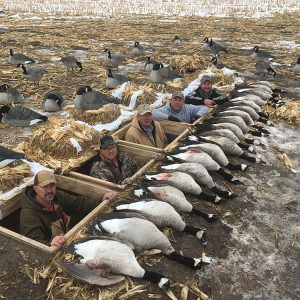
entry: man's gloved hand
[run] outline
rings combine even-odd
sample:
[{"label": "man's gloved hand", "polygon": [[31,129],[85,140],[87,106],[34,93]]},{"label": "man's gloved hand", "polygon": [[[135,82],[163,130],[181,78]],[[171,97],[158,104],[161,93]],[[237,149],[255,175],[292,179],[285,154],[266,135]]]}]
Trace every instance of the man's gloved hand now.
[{"label": "man's gloved hand", "polygon": [[170,115],[168,118],[169,121],[180,122],[182,122],[177,118],[175,117]]}]

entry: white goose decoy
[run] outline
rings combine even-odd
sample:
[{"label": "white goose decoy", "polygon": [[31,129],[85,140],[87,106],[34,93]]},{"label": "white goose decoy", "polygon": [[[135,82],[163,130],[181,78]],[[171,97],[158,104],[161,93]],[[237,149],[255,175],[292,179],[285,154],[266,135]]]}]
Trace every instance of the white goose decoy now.
[{"label": "white goose decoy", "polygon": [[22,94],[14,88],[9,86],[8,84],[2,84],[0,87],[0,105],[10,104],[13,102],[21,102],[25,99],[24,98],[23,94]]},{"label": "white goose decoy", "polygon": [[173,185],[179,189],[184,193],[188,193],[196,196],[201,199],[202,199],[216,203],[220,202],[221,198],[218,196],[214,195],[210,195],[204,192],[203,192],[201,188],[193,178],[192,176],[186,173],[179,171],[174,170],[176,171],[168,172],[163,172],[154,174],[150,174],[144,175],[145,179],[150,180],[162,180]]},{"label": "white goose decoy", "polygon": [[8,61],[9,63],[18,66],[16,67],[20,67],[22,65],[35,63],[35,61],[27,56],[23,54],[14,54],[13,50],[11,48],[10,51]]},{"label": "white goose decoy", "polygon": [[132,50],[132,54],[138,56],[143,55],[145,51],[144,47],[141,45],[140,44],[138,41],[135,41],[134,46]]},{"label": "white goose decoy", "polygon": [[276,72],[274,68],[270,62],[262,61],[257,61],[255,65],[257,75],[258,74],[262,74],[264,77],[266,74],[270,74],[274,77],[276,76]]},{"label": "white goose decoy", "polygon": [[73,69],[78,67],[80,72],[81,72],[83,68],[82,67],[82,63],[78,61],[75,57],[71,56],[66,56],[61,58],[61,62],[67,67],[67,71],[70,67],[73,72]]},{"label": "white goose decoy", "polygon": [[171,81],[177,78],[183,78],[183,76],[169,67],[165,67],[161,64],[154,64],[153,67],[152,71],[151,71],[149,76],[149,80],[154,83],[163,83],[167,81]]},{"label": "white goose decoy", "polygon": [[43,109],[47,112],[54,112],[59,111],[62,109],[64,101],[65,101],[61,94],[58,91],[54,90],[49,92],[44,96],[42,105]]},{"label": "white goose decoy", "polygon": [[107,53],[107,60],[112,66],[113,67],[117,67],[122,64],[125,60],[125,57],[123,55],[119,54],[112,54],[110,50],[109,49],[105,49],[104,52]]},{"label": "white goose decoy", "polygon": [[93,91],[91,87],[89,86],[83,86],[78,89],[75,96],[74,103],[76,109],[84,111],[89,110],[96,110],[102,107],[107,104],[111,103],[120,104],[120,101],[116,98],[109,95],[104,94],[97,91]]},{"label": "white goose decoy", "polygon": [[122,240],[127,241],[132,244],[137,252],[150,249],[159,249],[166,257],[179,263],[194,269],[200,269],[205,265],[210,264],[210,259],[209,257],[202,259],[186,257],[177,253],[168,239],[156,226],[155,224],[148,220],[142,215],[138,213],[128,212],[114,212],[116,213],[105,214],[98,216],[98,219],[94,221],[88,229],[89,232],[98,233],[108,233],[113,235]]},{"label": "white goose decoy", "polygon": [[38,67],[32,68],[25,69],[27,68],[23,65],[22,64],[23,73],[22,78],[28,80],[32,81],[39,84],[39,82],[47,71],[43,68]]},{"label": "white goose decoy", "polygon": [[182,44],[182,39],[180,38],[176,35],[172,40],[172,45],[175,47],[181,46]]},{"label": "white goose decoy", "polygon": [[269,52],[262,50],[260,50],[258,46],[254,46],[254,48],[252,50],[252,54],[250,55],[256,62],[260,61],[264,61],[266,62],[270,61],[274,59],[274,55],[273,57]]},{"label": "white goose decoy", "polygon": [[160,181],[149,181],[151,182],[144,183],[133,189],[131,193],[136,197],[143,199],[145,198],[149,200],[158,200],[166,202],[170,204],[176,211],[181,212],[185,212],[194,214],[201,217],[207,221],[212,222],[216,221],[218,218],[218,216],[214,214],[209,214],[193,207],[193,206],[186,198],[183,192],[179,189],[167,183],[164,183]]},{"label": "white goose decoy", "polygon": [[18,159],[21,159],[25,157],[25,154],[23,153],[16,152],[0,145],[0,168],[2,168],[8,165]]},{"label": "white goose decoy", "polygon": [[169,288],[170,282],[164,275],[150,271],[147,271],[142,268],[137,261],[132,249],[122,241],[112,237],[106,236],[101,237],[89,237],[75,241],[70,245],[68,247],[69,251],[82,257],[79,264],[75,263],[61,261],[56,264],[62,268],[62,269],[78,280],[91,284],[105,286],[117,283],[122,281],[126,278],[122,275],[125,275],[146,280],[156,284],[166,293]]},{"label": "white goose decoy", "polygon": [[125,211],[136,212],[140,213],[153,223],[158,227],[171,227],[178,231],[193,235],[194,236],[201,240],[204,245],[206,242],[206,233],[204,229],[199,228],[192,226],[186,224],[181,217],[173,207],[169,203],[153,199],[145,201],[145,200],[130,201],[122,200],[113,206],[115,211]]},{"label": "white goose decoy", "polygon": [[126,82],[131,81],[131,78],[125,75],[116,73],[113,73],[111,69],[109,69],[105,85],[107,87],[105,88],[113,89],[122,84]]},{"label": "white goose decoy", "polygon": [[293,65],[291,67],[292,71],[298,73],[300,73],[300,57],[298,57],[297,62]]},{"label": "white goose decoy", "polygon": [[13,126],[28,126],[36,124],[43,123],[47,121],[48,117],[40,114],[28,108],[24,107],[10,107],[6,105],[3,105],[0,109],[0,119],[1,123]]}]

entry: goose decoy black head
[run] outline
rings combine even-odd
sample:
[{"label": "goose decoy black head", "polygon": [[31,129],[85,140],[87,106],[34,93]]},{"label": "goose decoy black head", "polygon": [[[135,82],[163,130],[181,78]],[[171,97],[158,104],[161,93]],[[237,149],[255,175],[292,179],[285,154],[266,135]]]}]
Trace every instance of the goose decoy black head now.
[{"label": "goose decoy black head", "polygon": [[92,91],[92,88],[89,86],[83,86],[79,88],[76,92],[77,95],[82,95],[84,94]]}]

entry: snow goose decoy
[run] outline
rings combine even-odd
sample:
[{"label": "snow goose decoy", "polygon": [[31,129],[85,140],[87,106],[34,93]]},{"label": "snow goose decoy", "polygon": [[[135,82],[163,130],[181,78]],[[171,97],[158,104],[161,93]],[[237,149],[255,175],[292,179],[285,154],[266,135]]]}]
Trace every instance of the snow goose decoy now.
[{"label": "snow goose decoy", "polygon": [[153,67],[152,71],[151,71],[149,76],[149,80],[154,83],[163,83],[167,81],[171,81],[177,78],[183,78],[183,76],[169,67],[165,67],[161,64],[154,64]]},{"label": "snow goose decoy", "polygon": [[214,203],[219,203],[221,199],[219,196],[215,195],[210,195],[202,191],[201,187],[196,182],[191,175],[184,172],[175,170],[176,171],[162,171],[159,173],[151,174],[147,174],[143,176],[147,180],[158,180],[166,182],[176,187],[182,191],[184,193],[188,193],[196,196],[201,199],[213,202]]},{"label": "snow goose decoy", "polygon": [[117,67],[122,64],[125,60],[125,57],[123,55],[119,54],[112,54],[110,50],[109,49],[105,49],[104,52],[107,53],[107,59],[110,60],[111,64],[115,67]]},{"label": "snow goose decoy", "polygon": [[293,72],[300,73],[300,57],[298,57],[297,61],[293,66],[292,64],[291,69]]},{"label": "snow goose decoy", "polygon": [[172,45],[175,47],[181,46],[182,44],[182,39],[180,38],[176,35],[172,40]]},{"label": "snow goose decoy", "polygon": [[72,72],[74,68],[78,67],[80,72],[81,72],[83,68],[82,67],[82,63],[78,61],[75,57],[71,56],[66,56],[61,58],[61,62],[67,67],[67,71],[70,67],[71,68]]},{"label": "snow goose decoy", "polygon": [[143,200],[130,201],[122,200],[116,204],[112,206],[115,211],[125,211],[136,212],[140,213],[153,223],[158,227],[171,227],[180,232],[190,234],[200,239],[203,244],[206,244],[206,233],[204,229],[199,228],[192,226],[186,224],[176,210],[170,204],[166,202],[153,199],[147,201]]},{"label": "snow goose decoy", "polygon": [[105,88],[113,89],[122,84],[126,82],[131,81],[131,78],[125,75],[116,73],[113,73],[111,69],[109,69],[105,85],[107,87]]},{"label": "snow goose decoy", "polygon": [[22,64],[23,73],[22,78],[28,80],[32,81],[38,84],[39,84],[39,82],[47,71],[43,68],[38,67],[32,68],[25,69],[27,68],[23,65]]},{"label": "snow goose decoy", "polygon": [[169,203],[176,211],[181,212],[191,213],[201,217],[207,221],[212,222],[216,221],[218,218],[218,216],[214,214],[209,214],[195,208],[193,206],[186,198],[183,192],[179,189],[165,182],[152,180],[148,182],[144,182],[132,190],[131,193],[134,197],[137,197],[141,199],[152,200],[158,200]]},{"label": "snow goose decoy", "polygon": [[65,101],[61,94],[58,91],[54,90],[49,92],[44,96],[42,105],[43,109],[47,112],[54,112],[59,111],[62,109],[64,101]]},{"label": "snow goose decoy", "polygon": [[269,52],[262,50],[260,50],[258,46],[254,46],[254,48],[252,50],[252,54],[250,55],[256,62],[260,61],[264,61],[266,62],[270,61],[274,59],[274,55],[273,57]]},{"label": "snow goose decoy", "polygon": [[75,96],[74,104],[76,109],[84,111],[89,110],[96,110],[102,107],[107,104],[111,103],[120,104],[120,101],[116,98],[109,95],[104,94],[97,91],[93,91],[91,87],[89,86],[83,86],[78,89]]},{"label": "snow goose decoy", "polygon": [[8,61],[9,63],[18,66],[16,67],[20,67],[22,65],[35,63],[36,62],[32,59],[23,54],[14,54],[13,50],[11,48],[10,51]]},{"label": "snow goose decoy", "polygon": [[23,94],[22,94],[14,88],[9,86],[8,84],[2,84],[0,87],[0,103],[1,105],[6,104],[10,104],[13,102],[21,102],[25,99],[24,98]]},{"label": "snow goose decoy", "polygon": [[2,168],[8,165],[14,161],[18,159],[21,159],[25,157],[25,154],[23,153],[16,152],[0,145],[0,168]]},{"label": "snow goose decoy", "polygon": [[3,105],[0,109],[0,117],[1,123],[13,126],[28,126],[36,124],[43,123],[47,121],[48,117],[40,114],[28,108],[22,107],[10,107],[6,105]]},{"label": "snow goose decoy", "polygon": [[100,215],[88,228],[88,232],[92,232],[96,235],[99,231],[101,234],[106,233],[111,234],[122,240],[127,241],[133,245],[135,250],[138,252],[151,249],[158,249],[168,258],[189,267],[197,270],[202,268],[205,265],[210,264],[210,258],[208,257],[202,259],[186,257],[177,253],[166,236],[157,228],[155,224],[150,221],[141,214],[133,212],[116,212],[112,213]]},{"label": "snow goose decoy", "polygon": [[131,247],[123,242],[115,238],[103,235],[98,237],[89,237],[83,238],[74,242],[67,247],[68,251],[81,256],[80,263],[74,263],[62,261],[55,263],[60,267],[76,279],[90,284],[104,286],[111,285],[123,281],[125,278],[121,275],[125,275],[146,280],[156,284],[166,293],[169,289],[170,281],[163,275],[150,271],[144,270],[139,264]]},{"label": "snow goose decoy", "polygon": [[143,46],[139,44],[141,43],[137,42],[139,41],[135,41],[134,46],[132,50],[132,54],[136,56],[139,56],[144,54],[145,50]]},{"label": "snow goose decoy", "polygon": [[257,75],[258,74],[262,74],[264,77],[267,74],[271,74],[275,79],[276,73],[276,72],[273,67],[271,63],[270,62],[262,61],[257,61],[255,65]]}]

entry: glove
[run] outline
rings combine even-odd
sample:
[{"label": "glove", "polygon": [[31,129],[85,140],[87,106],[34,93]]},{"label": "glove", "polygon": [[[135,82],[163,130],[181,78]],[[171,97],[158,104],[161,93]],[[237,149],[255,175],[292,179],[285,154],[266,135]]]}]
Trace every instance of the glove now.
[{"label": "glove", "polygon": [[169,121],[180,122],[182,122],[177,118],[175,117],[170,115],[168,118]]}]

